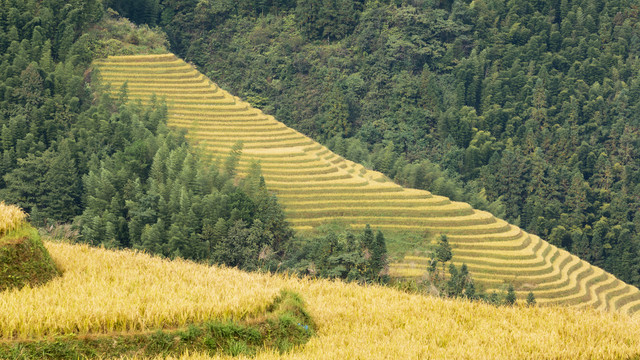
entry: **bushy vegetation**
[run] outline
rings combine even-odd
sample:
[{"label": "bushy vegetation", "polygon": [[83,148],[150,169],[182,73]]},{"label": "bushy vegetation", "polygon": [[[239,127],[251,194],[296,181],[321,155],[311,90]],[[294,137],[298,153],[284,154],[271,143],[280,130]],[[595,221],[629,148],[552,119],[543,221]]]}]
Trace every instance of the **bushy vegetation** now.
[{"label": "bushy vegetation", "polygon": [[26,224],[15,229],[2,234],[0,238],[0,292],[10,289],[19,289],[25,286],[30,286],[34,287],[43,284],[52,279],[60,275],[60,271],[56,266],[42,242],[37,230]]},{"label": "bushy vegetation", "polygon": [[[368,1],[315,1],[231,2],[151,0],[136,3],[154,11],[129,12],[137,21],[160,25],[168,35],[173,51],[199,65],[208,76],[282,121],[311,136],[338,144],[333,137],[349,138],[349,146],[337,151],[380,171],[406,185],[429,189],[490,211],[531,231],[636,285],[640,284],[638,176],[639,90],[637,51],[640,26],[633,1],[602,2],[597,0],[520,2],[480,1]],[[110,5],[125,12],[125,2],[111,0]],[[149,14],[144,19],[133,14]]]},{"label": "bushy vegetation", "polygon": [[385,236],[380,230],[375,234],[368,224],[358,236],[351,231],[345,231],[337,232],[329,226],[320,229],[316,232],[323,234],[318,236],[302,235],[290,247],[288,255],[283,264],[284,269],[304,275],[325,278],[341,279],[349,281],[368,282],[388,282],[388,260]]},{"label": "bushy vegetation", "polygon": [[91,25],[87,32],[94,58],[104,58],[111,55],[127,55],[144,54],[165,53],[169,46],[166,36],[162,31],[157,31],[144,24],[145,25],[136,26],[127,19],[107,10],[103,19],[99,22]]}]

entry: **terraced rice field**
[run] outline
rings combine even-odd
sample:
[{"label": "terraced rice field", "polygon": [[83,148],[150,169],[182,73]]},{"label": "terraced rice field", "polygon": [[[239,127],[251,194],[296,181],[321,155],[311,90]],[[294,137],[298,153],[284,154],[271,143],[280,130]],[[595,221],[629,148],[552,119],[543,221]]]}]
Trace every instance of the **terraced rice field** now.
[{"label": "terraced rice field", "polygon": [[[634,313],[640,310],[640,291],[598,268],[486,212],[475,210],[465,203],[454,202],[426,191],[402,188],[380,173],[366,169],[333,153],[325,147],[221,89],[190,65],[170,54],[112,57],[95,63],[103,81],[111,85],[114,96],[124,83],[128,83],[129,99],[147,102],[155,94],[166,99],[169,110],[169,126],[188,130],[189,139],[213,158],[225,158],[235,142],[242,141],[244,146],[239,166],[241,172],[246,170],[253,160],[260,161],[264,177],[269,188],[277,193],[290,221],[297,230],[308,230],[335,220],[359,229],[367,224],[379,229],[425,232],[432,234],[447,234],[453,247],[455,264],[466,263],[474,278],[490,289],[499,287],[506,282],[513,283],[521,299],[532,289],[540,304],[555,303]],[[419,277],[425,274],[427,258],[407,256],[402,262],[391,264],[391,275],[405,277]]]}]

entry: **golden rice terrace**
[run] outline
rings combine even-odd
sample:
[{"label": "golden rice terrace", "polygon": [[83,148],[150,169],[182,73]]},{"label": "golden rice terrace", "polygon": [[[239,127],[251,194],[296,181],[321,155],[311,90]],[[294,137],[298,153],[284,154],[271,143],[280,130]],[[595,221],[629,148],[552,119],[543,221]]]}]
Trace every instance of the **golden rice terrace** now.
[{"label": "golden rice terrace", "polygon": [[[193,67],[171,54],[111,57],[96,63],[103,81],[110,84],[114,94],[127,81],[129,99],[149,101],[153,94],[166,98],[169,111],[169,125],[187,130],[189,139],[211,156],[225,158],[238,140],[244,144],[239,170],[246,170],[252,161],[259,160],[268,187],[276,193],[294,227],[299,230],[307,230],[336,220],[357,228],[369,223],[373,228],[447,234],[453,247],[453,263],[466,263],[475,280],[485,284],[487,289],[496,288],[507,282],[513,283],[521,299],[532,289],[539,303],[555,303],[634,313],[640,310],[640,291],[602,270],[486,212],[473,209],[470,205],[432,194],[427,191],[403,188],[379,173],[342,158],[308,137],[288,127],[221,89]],[[423,276],[427,266],[427,258],[406,256],[403,262],[391,265],[391,274],[398,276]]]}]

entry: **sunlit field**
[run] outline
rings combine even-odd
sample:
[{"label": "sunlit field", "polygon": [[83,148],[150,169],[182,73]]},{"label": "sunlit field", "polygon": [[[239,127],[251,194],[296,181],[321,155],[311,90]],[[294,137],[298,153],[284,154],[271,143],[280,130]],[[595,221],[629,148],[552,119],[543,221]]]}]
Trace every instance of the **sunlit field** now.
[{"label": "sunlit field", "polygon": [[[289,289],[301,295],[317,327],[317,333],[307,344],[283,355],[270,351],[259,352],[257,359],[290,358],[297,359],[466,358],[472,359],[556,358],[563,359],[624,358],[640,354],[640,320],[626,315],[587,309],[580,310],[564,307],[498,307],[461,300],[449,300],[408,294],[380,286],[362,286],[340,282],[246,273],[233,269],[205,266],[183,261],[169,261],[130,251],[112,251],[62,243],[47,242],[46,246],[54,260],[64,271],[63,276],[35,289],[29,288],[0,294],[0,308],[2,339],[6,341],[17,337],[36,339],[48,334],[87,333],[108,333],[176,326],[209,318],[236,318],[265,311],[263,307],[283,289]],[[187,359],[207,359],[205,355],[192,354],[181,357]]]}]

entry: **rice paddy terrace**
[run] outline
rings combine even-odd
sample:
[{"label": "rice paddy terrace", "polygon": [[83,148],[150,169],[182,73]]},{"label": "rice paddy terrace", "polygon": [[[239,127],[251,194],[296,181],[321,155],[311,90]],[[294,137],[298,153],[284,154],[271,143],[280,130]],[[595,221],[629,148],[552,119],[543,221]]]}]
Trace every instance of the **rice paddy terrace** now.
[{"label": "rice paddy terrace", "polygon": [[[111,85],[110,89],[115,95],[123,84],[127,82],[129,99],[148,102],[153,94],[166,99],[169,111],[169,126],[187,130],[190,141],[212,157],[225,158],[237,140],[244,144],[239,166],[240,171],[246,170],[252,161],[259,160],[267,186],[276,193],[287,214],[289,220],[297,230],[309,230],[332,221],[339,221],[356,228],[368,225],[383,230],[426,232],[433,234],[447,234],[453,248],[453,263],[466,263],[475,280],[484,284],[487,289],[498,288],[506,282],[513,283],[521,299],[531,290],[540,304],[555,303],[618,311],[631,314],[640,311],[640,291],[600,269],[486,212],[473,209],[470,205],[432,194],[427,191],[403,188],[379,173],[342,158],[306,136],[288,127],[220,88],[192,66],[171,54],[111,57],[94,63],[100,72],[102,81]],[[425,275],[428,259],[420,256],[405,256],[404,260],[391,266],[391,275],[407,277]]]}]

